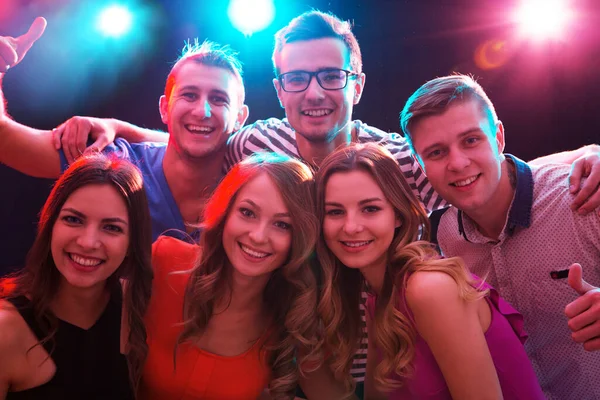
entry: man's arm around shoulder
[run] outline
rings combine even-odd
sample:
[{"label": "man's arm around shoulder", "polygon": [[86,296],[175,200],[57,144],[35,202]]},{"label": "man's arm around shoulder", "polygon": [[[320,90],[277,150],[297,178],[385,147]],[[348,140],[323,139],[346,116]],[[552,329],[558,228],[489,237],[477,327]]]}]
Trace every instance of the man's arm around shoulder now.
[{"label": "man's arm around shoulder", "polygon": [[30,176],[42,178],[58,178],[61,173],[61,162],[59,152],[54,148],[51,131],[45,131],[32,128],[18,123],[11,120],[6,114],[0,115],[0,163],[5,164],[11,168]]}]

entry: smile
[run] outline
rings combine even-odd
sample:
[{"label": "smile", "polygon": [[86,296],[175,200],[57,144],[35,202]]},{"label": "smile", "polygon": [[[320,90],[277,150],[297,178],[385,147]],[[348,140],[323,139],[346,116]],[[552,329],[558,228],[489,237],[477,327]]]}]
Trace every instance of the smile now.
[{"label": "smile", "polygon": [[210,133],[214,131],[213,127],[194,125],[190,124],[186,124],[185,127],[187,130],[193,133],[199,133],[206,134]]},{"label": "smile", "polygon": [[96,258],[91,258],[83,257],[73,253],[68,253],[69,258],[76,263],[87,267],[94,267],[99,265],[103,263],[104,261],[100,259]]},{"label": "smile", "polygon": [[373,240],[368,240],[366,241],[341,241],[341,242],[344,246],[357,249],[368,245],[369,244],[373,242]]},{"label": "smile", "polygon": [[450,185],[457,187],[463,187],[468,185],[472,183],[477,180],[480,176],[482,174],[478,174],[478,175],[473,176],[466,179],[450,183]]},{"label": "smile", "polygon": [[301,112],[303,115],[313,117],[319,117],[328,115],[332,113],[332,109],[312,109],[310,110],[306,110]]},{"label": "smile", "polygon": [[242,251],[248,255],[254,258],[259,258],[259,259],[268,257],[271,253],[260,252],[256,250],[250,248],[241,243],[238,243]]}]

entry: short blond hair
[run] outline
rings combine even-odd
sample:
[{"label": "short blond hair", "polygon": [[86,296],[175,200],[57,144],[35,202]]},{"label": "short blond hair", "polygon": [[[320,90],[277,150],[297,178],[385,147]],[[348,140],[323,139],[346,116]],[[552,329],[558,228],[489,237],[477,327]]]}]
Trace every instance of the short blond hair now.
[{"label": "short blond hair", "polygon": [[400,114],[400,126],[413,152],[415,152],[412,142],[412,138],[410,129],[419,120],[428,116],[443,114],[453,102],[459,102],[471,100],[476,100],[481,104],[490,121],[490,125],[494,125],[499,121],[493,104],[479,83],[472,77],[468,75],[459,74],[455,74],[436,78],[425,83],[410,96]]}]

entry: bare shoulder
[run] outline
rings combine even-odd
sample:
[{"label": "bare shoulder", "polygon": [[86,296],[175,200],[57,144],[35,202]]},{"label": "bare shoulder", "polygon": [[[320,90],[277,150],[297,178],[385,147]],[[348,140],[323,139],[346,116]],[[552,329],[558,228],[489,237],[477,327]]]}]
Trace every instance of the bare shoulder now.
[{"label": "bare shoulder", "polygon": [[451,276],[443,272],[435,271],[420,271],[412,274],[407,281],[406,294],[406,299],[413,312],[422,308],[439,307],[443,307],[448,304],[460,301],[458,284]]},{"label": "bare shoulder", "polygon": [[17,310],[12,304],[5,300],[0,300],[0,366],[3,365],[2,360],[10,359],[9,356],[22,347],[23,340],[30,335],[29,328]]}]

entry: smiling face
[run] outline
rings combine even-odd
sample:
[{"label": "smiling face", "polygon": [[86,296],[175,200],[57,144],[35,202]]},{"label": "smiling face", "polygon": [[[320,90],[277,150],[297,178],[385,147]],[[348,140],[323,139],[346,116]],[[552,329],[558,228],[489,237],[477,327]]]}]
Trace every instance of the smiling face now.
[{"label": "smiling face", "polygon": [[289,256],[292,239],[292,220],[287,207],[278,188],[270,177],[265,173],[260,173],[243,186],[238,193],[226,219],[223,234],[223,247],[236,275],[247,277],[264,277],[283,265]]},{"label": "smiling face", "polygon": [[323,224],[323,233],[326,245],[345,266],[358,269],[373,268],[385,269],[388,256],[388,250],[394,237],[395,228],[400,224],[393,207],[370,174],[362,170],[354,170],[349,172],[340,172],[332,174],[329,178],[325,187],[325,214]]},{"label": "smiling face", "polygon": [[179,65],[175,75],[175,82],[169,98],[162,96],[160,102],[161,118],[168,127],[170,138],[169,145],[175,147],[179,155],[188,158],[195,159],[208,157],[225,149],[227,139],[234,130],[241,128],[248,116],[248,107],[242,104],[241,91],[239,87],[242,83],[233,73],[224,68],[205,65],[193,60],[186,60]]},{"label": "smiling face", "polygon": [[[343,89],[335,90],[325,90],[318,83],[314,76],[307,89],[301,92],[284,92],[277,78],[273,81],[281,104],[285,109],[286,115],[291,125],[300,137],[310,142],[331,141],[341,133],[349,134],[353,106],[359,102],[364,84],[364,73],[357,76],[349,77],[347,86]],[[277,59],[280,74],[296,71],[314,72],[329,69],[340,69],[351,70],[350,61],[350,52],[342,40],[335,38],[321,38],[319,39],[299,41],[285,44],[282,49]]]},{"label": "smiling face", "polygon": [[129,220],[127,207],[124,200],[114,187],[107,184],[93,184],[82,187],[71,194],[64,204],[52,229],[51,252],[55,264],[61,275],[62,284],[66,284],[79,288],[90,288],[104,285],[106,281],[119,267],[127,254],[129,245]]},{"label": "smiling face", "polygon": [[501,183],[504,137],[502,123],[492,124],[489,117],[477,100],[464,100],[449,106],[442,114],[423,117],[416,121],[411,129],[413,145],[428,178],[433,187],[443,198],[456,207],[468,213],[490,209],[496,200],[505,196],[498,196],[503,187]]}]

